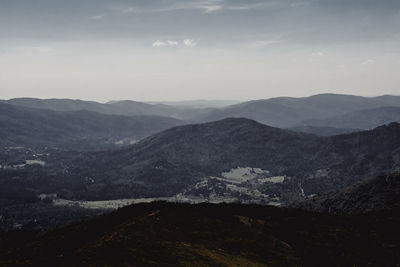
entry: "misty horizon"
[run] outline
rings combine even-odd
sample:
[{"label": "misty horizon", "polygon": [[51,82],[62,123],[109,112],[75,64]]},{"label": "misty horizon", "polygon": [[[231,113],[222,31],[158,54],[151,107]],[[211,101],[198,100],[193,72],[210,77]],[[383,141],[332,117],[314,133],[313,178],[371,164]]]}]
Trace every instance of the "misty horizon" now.
[{"label": "misty horizon", "polygon": [[178,101],[190,99],[232,99],[241,101],[275,97],[284,95],[296,97],[325,93],[335,93],[370,96],[399,93],[400,78],[397,71],[400,67],[400,2],[395,0],[373,1],[337,1],[315,0],[301,1],[251,0],[205,0],[131,1],[121,0],[109,2],[88,0],[82,1],[34,0],[22,4],[16,1],[0,0],[0,99],[20,97],[89,99],[103,102],[115,99],[133,99],[139,101]]},{"label": "misty horizon", "polygon": [[400,266],[400,235],[397,234],[400,217],[400,0],[0,0],[0,266],[330,266]]},{"label": "misty horizon", "polygon": [[76,100],[85,101],[96,102],[104,104],[122,101],[128,101],[141,102],[151,104],[169,104],[173,105],[188,102],[225,102],[234,104],[239,103],[251,101],[263,100],[285,98],[292,98],[299,99],[322,95],[335,95],[352,96],[356,96],[368,98],[373,98],[385,96],[400,96],[400,94],[389,94],[367,95],[341,94],[330,92],[323,93],[308,95],[298,96],[284,95],[280,95],[269,97],[260,98],[252,99],[237,99],[221,98],[219,99],[215,98],[205,99],[207,98],[191,99],[151,99],[147,100],[135,99],[116,99],[96,100],[95,97],[90,98],[86,99],[79,98],[57,97],[52,97],[46,98],[31,96],[25,96],[6,98],[0,98],[0,100],[6,101],[16,99],[28,99],[51,100]]}]

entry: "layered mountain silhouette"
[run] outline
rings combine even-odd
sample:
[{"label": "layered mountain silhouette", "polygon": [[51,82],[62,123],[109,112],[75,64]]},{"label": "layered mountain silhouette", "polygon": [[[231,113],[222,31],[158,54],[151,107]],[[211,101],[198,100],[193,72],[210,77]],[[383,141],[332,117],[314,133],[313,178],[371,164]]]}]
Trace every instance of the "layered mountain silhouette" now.
[{"label": "layered mountain silhouette", "polygon": [[138,116],[148,115],[157,116],[172,117],[178,119],[190,119],[212,110],[209,108],[187,108],[179,106],[172,106],[161,104],[148,104],[146,103],[128,100],[118,101],[113,101],[106,103],[101,103],[92,101],[88,101],[67,99],[48,99],[26,98],[15,98],[3,102],[10,104],[32,108],[46,109],[58,111],[77,111],[86,110],[104,114],[115,115]]},{"label": "layered mountain silhouette", "polygon": [[[188,186],[206,177],[219,175],[223,172],[241,166],[258,167],[279,174],[285,173],[289,175],[307,158],[312,158],[321,142],[317,137],[288,131],[263,125],[249,119],[226,119],[217,122],[195,125],[189,125],[173,128],[152,136],[127,149],[93,154],[86,154],[72,163],[70,172],[77,176],[89,176],[104,186],[104,194],[122,192],[127,197],[141,192],[148,196],[166,196],[175,194],[180,192]],[[99,189],[98,185],[89,185],[87,189],[90,193],[91,188]],[[87,191],[83,195],[90,196]]]},{"label": "layered mountain silhouette", "polygon": [[[131,101],[114,101],[106,104],[76,100],[61,100],[15,99],[0,103],[0,228],[8,229],[49,227],[99,214],[129,203],[146,202],[162,199],[170,201],[134,205],[85,221],[72,223],[53,230],[37,231],[14,230],[0,233],[0,265],[11,266],[22,264],[48,266],[94,265],[193,266],[209,265],[234,266],[391,266],[398,264],[400,240],[395,233],[400,222],[400,124],[392,121],[399,121],[399,97],[389,96],[370,98],[328,94],[302,98],[279,98],[248,102],[221,108],[204,108],[143,103]],[[187,204],[170,202],[236,202],[291,206],[297,209],[248,204]],[[118,147],[122,142],[129,146]]]},{"label": "layered mountain silhouette", "polygon": [[311,125],[317,127],[330,127],[346,129],[371,129],[381,125],[387,124],[391,122],[400,122],[400,107],[378,107],[380,108],[369,109],[363,110],[347,113],[343,115],[331,117],[319,120],[311,120],[302,122],[307,125]]},{"label": "layered mountain silhouette", "polygon": [[[105,199],[170,196],[181,193],[190,188],[192,193],[200,195],[196,190],[198,183],[212,184],[215,179],[220,189],[220,194],[212,186],[201,189],[203,196],[213,192],[221,195],[237,193],[244,188],[253,188],[265,196],[278,197],[280,202],[284,203],[308,196],[346,187],[368,177],[398,171],[400,167],[400,124],[394,123],[371,130],[330,137],[322,137],[289,131],[263,125],[252,120],[232,118],[205,124],[179,126],[151,136],[130,147],[118,150],[70,155],[65,160],[61,154],[57,161],[51,161],[36,175],[42,182],[47,173],[54,173],[48,177],[53,187],[45,189],[66,198],[85,199]],[[39,184],[32,183],[36,178],[28,173],[30,185],[40,192]],[[25,180],[20,179],[22,188]]]},{"label": "layered mountain silhouette", "polygon": [[134,116],[134,117],[114,115],[107,115],[84,110],[80,111],[55,111],[43,109],[28,108],[24,107],[0,103],[0,145],[2,150],[5,147],[19,146],[34,147],[57,147],[65,149],[98,149],[109,147],[115,143],[122,142],[126,139],[128,143],[131,141],[136,141],[155,133],[168,128],[182,124],[183,122],[173,118],[157,116]]},{"label": "layered mountain silhouette", "polygon": [[[258,202],[273,201],[278,204],[284,204],[303,199],[311,195],[342,189],[368,177],[399,171],[400,126],[396,122],[370,130],[345,133],[354,129],[343,129],[321,126],[307,126],[292,128],[297,131],[274,128],[246,118],[230,118],[208,123],[186,125],[167,129],[185,123],[173,118],[154,116],[127,116],[103,114],[108,112],[137,113],[141,111],[132,107],[148,107],[161,106],[128,101],[119,101],[106,104],[85,101],[13,99],[13,105],[1,103],[1,147],[25,147],[54,146],[64,150],[97,150],[109,148],[109,144],[124,142],[128,144],[145,137],[154,134],[127,148],[93,153],[57,153],[42,159],[47,166],[36,166],[34,171],[24,163],[25,159],[34,163],[33,159],[17,156],[14,165],[10,165],[9,154],[0,155],[4,166],[2,185],[6,190],[11,187],[31,194],[54,193],[66,199],[91,200],[148,197],[180,197],[222,201],[227,199],[246,200]],[[270,107],[284,107],[281,118],[290,118],[294,123],[301,119],[294,116],[329,116],[335,112],[359,121],[360,128],[367,126],[357,119],[364,112],[353,110],[382,105],[396,105],[394,95],[372,98],[338,95],[319,95],[306,98],[280,98],[244,103],[228,107],[222,110],[251,107],[256,112],[260,108],[268,107],[266,115],[278,120]],[[394,119],[399,107],[379,107],[369,110],[368,117],[371,124]],[[383,111],[383,115],[375,120],[373,115]],[[26,108],[27,104],[40,108]],[[20,170],[12,166],[24,166]],[[93,112],[91,108],[103,113]],[[392,113],[391,119],[385,119]]]},{"label": "layered mountain silhouette", "polygon": [[[204,115],[200,120],[205,121],[212,121],[222,119],[228,117],[243,117],[255,120],[264,124],[282,128],[288,128],[298,126],[330,126],[338,128],[358,128],[367,129],[372,127],[357,127],[357,118],[353,121],[355,125],[346,124],[346,126],[341,125],[317,124],[309,124],[309,120],[316,120],[339,116],[352,112],[383,107],[400,107],[400,96],[365,97],[349,95],[325,94],[321,94],[308,97],[299,98],[283,97],[252,101],[246,102],[216,110]],[[382,123],[392,122],[393,114],[390,118],[381,120]],[[373,126],[373,128],[383,124],[377,122]]]},{"label": "layered mountain silhouette", "polygon": [[196,101],[183,103],[177,102],[146,103],[128,100],[118,101],[112,101],[105,104],[91,101],[63,99],[50,99],[18,98],[5,101],[10,104],[29,107],[62,111],[69,111],[86,110],[106,114],[134,116],[145,115],[167,116],[193,123],[215,121],[232,117],[240,117],[252,119],[264,124],[276,127],[287,128],[302,126],[318,126],[348,129],[370,129],[380,125],[399,120],[399,110],[394,108],[400,108],[400,96],[392,96],[388,95],[376,97],[365,97],[349,95],[329,94],[321,94],[308,97],[297,98],[287,97],[282,97],[250,101],[223,107],[219,107],[211,102],[203,102],[200,106]]},{"label": "layered mountain silhouette", "polygon": [[360,129],[344,128],[340,128],[325,126],[299,126],[295,127],[289,128],[289,130],[317,135],[318,136],[331,136],[343,134],[346,134],[358,131],[363,131]]}]

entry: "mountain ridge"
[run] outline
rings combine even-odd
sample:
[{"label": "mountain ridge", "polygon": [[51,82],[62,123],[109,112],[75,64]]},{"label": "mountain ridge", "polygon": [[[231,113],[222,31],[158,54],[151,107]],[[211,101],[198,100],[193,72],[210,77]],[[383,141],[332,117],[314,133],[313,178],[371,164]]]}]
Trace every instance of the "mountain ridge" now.
[{"label": "mountain ridge", "polygon": [[[322,94],[301,98],[285,97],[255,100],[241,103],[213,111],[199,118],[200,121],[211,121],[221,119],[227,117],[245,117],[250,119],[254,119],[262,123],[282,128],[288,128],[303,125],[309,125],[305,122],[312,119],[324,119],[334,116],[343,115],[350,112],[386,106],[400,106],[400,96],[365,97],[350,95],[326,94]],[[358,127],[339,127],[337,128],[356,128]]]},{"label": "mountain ridge", "polygon": [[[195,107],[196,102],[191,103],[194,106],[182,106],[166,105],[166,103],[146,103],[129,100],[114,101],[106,103],[100,103],[92,101],[73,100],[65,99],[44,99],[24,98],[5,100],[3,102],[31,107],[61,110],[80,110],[84,109],[106,114],[127,115],[159,115],[172,117],[192,123],[214,121],[230,117],[245,117],[250,119],[254,119],[264,124],[282,128],[288,128],[300,126],[317,126],[306,124],[310,121],[324,119],[358,111],[391,106],[400,107],[400,96],[391,95],[387,95],[375,97],[365,97],[353,95],[329,94],[319,94],[306,97],[280,97],[274,98],[253,100],[222,107]],[[359,128],[357,127],[341,127],[335,126],[338,128]],[[384,123],[389,122],[387,118]],[[378,126],[375,122],[375,127]]]},{"label": "mountain ridge", "polygon": [[33,108],[37,108],[61,111],[75,111],[86,110],[104,114],[132,116],[148,115],[172,117],[176,119],[189,119],[209,110],[208,108],[184,109],[180,107],[170,106],[162,104],[151,104],[130,100],[116,101],[105,103],[101,103],[93,101],[76,100],[68,99],[49,99],[27,98],[13,98],[15,99],[2,100],[2,102],[19,106],[23,106]]},{"label": "mountain ridge", "polygon": [[[400,124],[394,123],[368,131],[330,137],[320,137],[308,134],[304,134],[267,126],[251,120],[232,118],[210,123],[178,126],[146,138],[134,145],[126,148],[107,152],[87,153],[77,156],[68,163],[68,174],[64,179],[77,182],[69,191],[76,199],[107,199],[141,197],[168,197],[185,191],[188,187],[192,188],[190,192],[204,196],[217,190],[219,195],[232,194],[244,196],[241,190],[256,188],[261,194],[269,197],[278,196],[284,202],[303,198],[308,195],[323,193],[330,190],[343,188],[371,176],[400,170]],[[90,177],[95,183],[85,183],[85,177]],[[211,187],[196,189],[197,183]],[[56,162],[53,168],[58,168]]]},{"label": "mountain ridge", "polygon": [[295,204],[292,206],[312,211],[331,213],[335,214],[356,213],[363,213],[375,210],[383,210],[400,209],[400,173],[394,173],[392,174],[384,175],[367,179],[368,180],[363,181],[339,191],[329,192]]},{"label": "mountain ridge", "polygon": [[325,118],[326,119],[304,121],[303,124],[311,126],[324,127],[349,128],[367,129],[371,129],[392,122],[400,122],[400,107],[390,106],[384,106],[386,107],[381,107],[356,111],[337,116]]},{"label": "mountain ridge", "polygon": [[182,124],[184,122],[172,118],[156,116],[141,116],[131,117],[127,116],[102,114],[90,111],[56,111],[43,109],[29,108],[2,103],[0,103],[0,136],[3,136],[0,142],[3,146],[40,146],[44,147],[55,146],[62,146],[68,149],[68,145],[76,148],[84,146],[86,141],[90,147],[104,146],[106,142],[117,142],[124,139],[135,141],[161,130]]}]

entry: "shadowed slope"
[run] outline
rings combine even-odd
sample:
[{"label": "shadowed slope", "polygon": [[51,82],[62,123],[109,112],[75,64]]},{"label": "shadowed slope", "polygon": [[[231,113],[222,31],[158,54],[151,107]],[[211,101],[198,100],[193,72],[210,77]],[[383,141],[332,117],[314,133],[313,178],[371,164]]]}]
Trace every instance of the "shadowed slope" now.
[{"label": "shadowed slope", "polygon": [[360,183],[354,185],[341,191],[324,194],[310,199],[306,201],[295,204],[295,206],[314,211],[336,213],[359,213],[374,210],[400,208],[400,174],[391,174],[372,178]]},{"label": "shadowed slope", "polygon": [[20,263],[40,265],[74,266],[78,265],[139,266],[369,266],[394,266],[400,259],[399,251],[400,241],[397,235],[393,235],[399,224],[399,211],[395,210],[390,213],[379,212],[356,216],[343,217],[317,214],[298,210],[284,209],[253,205],[223,204],[218,205],[208,204],[195,205],[166,203],[152,203],[129,206],[107,215],[95,218],[89,221],[71,224],[57,229],[39,233],[12,232],[0,235],[0,246],[5,249],[0,250],[0,264],[9,265]]}]

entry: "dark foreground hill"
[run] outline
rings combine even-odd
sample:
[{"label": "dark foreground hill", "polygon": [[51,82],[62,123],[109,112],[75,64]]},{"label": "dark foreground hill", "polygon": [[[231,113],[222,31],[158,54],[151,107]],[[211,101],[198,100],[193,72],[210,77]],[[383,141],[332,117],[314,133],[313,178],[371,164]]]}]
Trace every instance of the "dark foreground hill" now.
[{"label": "dark foreground hill", "polygon": [[19,147],[23,146],[36,148],[39,147],[51,147],[55,146],[65,149],[98,149],[102,148],[126,141],[136,141],[155,133],[177,125],[181,125],[183,122],[172,118],[156,116],[138,116],[134,117],[113,115],[108,115],[87,111],[55,111],[40,109],[29,108],[0,103],[0,150],[4,147]]},{"label": "dark foreground hill", "polygon": [[73,223],[54,230],[42,232],[32,232],[16,231],[0,234],[0,265],[8,266],[17,265],[46,266],[395,266],[400,263],[400,239],[396,232],[400,222],[399,209],[388,212],[371,212],[363,215],[347,216],[332,216],[291,209],[282,209],[264,206],[231,204],[203,204],[193,205],[156,202],[148,204],[139,204],[123,208],[115,212],[83,222]]},{"label": "dark foreground hill", "polygon": [[300,207],[309,210],[321,212],[338,213],[360,213],[375,210],[379,210],[400,209],[400,174],[398,174],[385,175],[373,178],[367,180],[340,191],[327,193],[319,196],[314,197],[306,201],[295,204],[296,207]]}]

